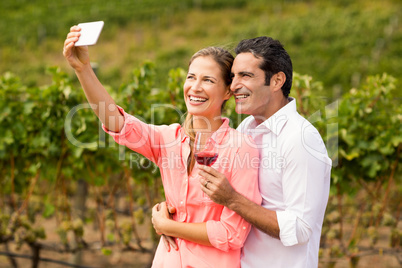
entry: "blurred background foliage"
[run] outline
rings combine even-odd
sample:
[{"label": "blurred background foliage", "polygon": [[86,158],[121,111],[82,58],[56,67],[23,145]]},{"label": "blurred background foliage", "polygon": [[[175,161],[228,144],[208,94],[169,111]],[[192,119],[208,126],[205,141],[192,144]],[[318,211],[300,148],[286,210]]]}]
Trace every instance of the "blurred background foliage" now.
[{"label": "blurred background foliage", "polygon": [[81,22],[105,20],[105,27],[98,44],[91,49],[92,60],[98,62],[100,79],[105,83],[117,87],[128,78],[132,70],[146,60],[155,62],[158,85],[166,83],[168,70],[178,67],[186,68],[189,57],[200,48],[211,45],[219,45],[232,49],[241,39],[267,35],[280,40],[291,55],[296,73],[307,73],[323,83],[325,88],[323,94],[330,99],[337,98],[350,88],[359,86],[366,76],[386,72],[397,78],[400,84],[402,73],[402,29],[401,24],[402,2],[395,0],[376,1],[368,0],[347,1],[343,0],[328,1],[312,0],[254,1],[238,0],[166,0],[162,2],[157,0],[120,0],[116,1],[96,0],[81,1],[77,0],[56,1],[42,0],[3,0],[0,4],[0,73],[10,71],[20,76],[26,85],[49,84],[49,77],[44,75],[47,67],[57,65],[70,72],[62,56],[62,48],[65,37],[71,26]]},{"label": "blurred background foliage", "polygon": [[[292,57],[295,73],[291,95],[297,99],[298,110],[315,125],[322,135],[333,163],[331,192],[321,238],[320,267],[333,267],[342,260],[348,263],[344,267],[354,267],[365,262],[370,268],[380,263],[385,267],[399,267],[402,262],[401,254],[402,240],[401,223],[402,197],[400,152],[402,147],[402,108],[401,104],[402,52],[401,1],[341,0],[328,1],[196,0],[175,1],[139,0],[135,1],[75,0],[53,1],[2,0],[0,4],[0,184],[0,243],[16,245],[16,250],[27,244],[33,254],[32,267],[39,265],[39,251],[64,252],[99,249],[99,243],[86,234],[94,229],[104,255],[137,252],[151,254],[158,240],[149,222],[151,207],[164,198],[157,168],[145,158],[116,145],[101,129],[97,119],[89,108],[74,74],[62,56],[63,43],[70,26],[82,22],[105,20],[105,26],[97,45],[90,48],[91,58],[99,78],[119,105],[146,122],[158,124],[168,124],[182,121],[185,109],[182,87],[189,59],[194,52],[206,46],[217,45],[232,50],[241,39],[267,35],[280,40]],[[45,230],[42,224],[45,219],[55,219],[60,245],[48,245],[46,238],[52,230]],[[225,114],[235,128],[244,116],[236,115],[232,99],[226,106]],[[103,264],[114,258],[99,259],[97,254],[96,260]],[[129,266],[135,258],[128,254]],[[389,259],[378,259],[384,255],[393,257]],[[377,260],[373,265],[370,254]],[[74,262],[79,265],[82,261],[78,258]]]}]

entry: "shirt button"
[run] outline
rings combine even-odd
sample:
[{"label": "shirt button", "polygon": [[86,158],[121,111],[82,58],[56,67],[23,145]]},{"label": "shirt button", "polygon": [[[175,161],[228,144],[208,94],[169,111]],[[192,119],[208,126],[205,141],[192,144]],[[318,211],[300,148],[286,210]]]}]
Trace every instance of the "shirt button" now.
[{"label": "shirt button", "polygon": [[182,201],[180,203],[182,206],[184,202]]}]

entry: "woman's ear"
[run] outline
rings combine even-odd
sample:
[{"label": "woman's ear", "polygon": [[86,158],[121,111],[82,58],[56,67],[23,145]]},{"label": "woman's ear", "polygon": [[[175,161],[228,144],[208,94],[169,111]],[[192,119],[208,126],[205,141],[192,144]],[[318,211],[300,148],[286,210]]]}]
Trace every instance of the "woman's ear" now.
[{"label": "woman's ear", "polygon": [[279,72],[275,74],[271,77],[270,85],[273,91],[276,91],[281,90],[283,85],[286,81],[286,74],[285,76],[284,72]]},{"label": "woman's ear", "polygon": [[228,86],[224,97],[224,101],[225,100],[231,99],[230,98],[233,94],[231,90],[230,91],[230,86]]}]

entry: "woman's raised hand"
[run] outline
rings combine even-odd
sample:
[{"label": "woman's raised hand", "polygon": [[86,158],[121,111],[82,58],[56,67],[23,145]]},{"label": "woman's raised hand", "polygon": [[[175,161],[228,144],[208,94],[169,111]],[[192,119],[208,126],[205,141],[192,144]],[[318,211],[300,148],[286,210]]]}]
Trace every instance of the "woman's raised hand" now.
[{"label": "woman's raised hand", "polygon": [[72,68],[73,68],[77,71],[79,71],[85,66],[90,64],[89,54],[87,46],[83,46],[75,47],[75,43],[78,41],[80,34],[81,28],[77,26],[72,26],[74,27],[71,27],[64,44],[63,54],[66,59]]},{"label": "woman's raised hand", "polygon": [[87,99],[95,113],[104,125],[107,130],[114,132],[120,132],[124,125],[124,117],[117,107],[113,99],[106,90],[96,76],[90,64],[89,54],[87,46],[80,46],[76,47],[75,44],[79,39],[81,28],[77,26],[72,26],[64,43],[63,55],[74,70],[85,93]]}]

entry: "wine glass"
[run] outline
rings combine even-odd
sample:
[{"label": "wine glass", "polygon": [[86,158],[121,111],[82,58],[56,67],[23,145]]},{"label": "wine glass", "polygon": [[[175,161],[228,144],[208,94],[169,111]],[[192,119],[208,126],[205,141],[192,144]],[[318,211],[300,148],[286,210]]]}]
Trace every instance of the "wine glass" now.
[{"label": "wine glass", "polygon": [[196,160],[198,164],[204,165],[211,166],[215,163],[218,157],[218,152],[215,146],[215,142],[211,138],[213,132],[197,132],[194,143],[194,155]]}]

